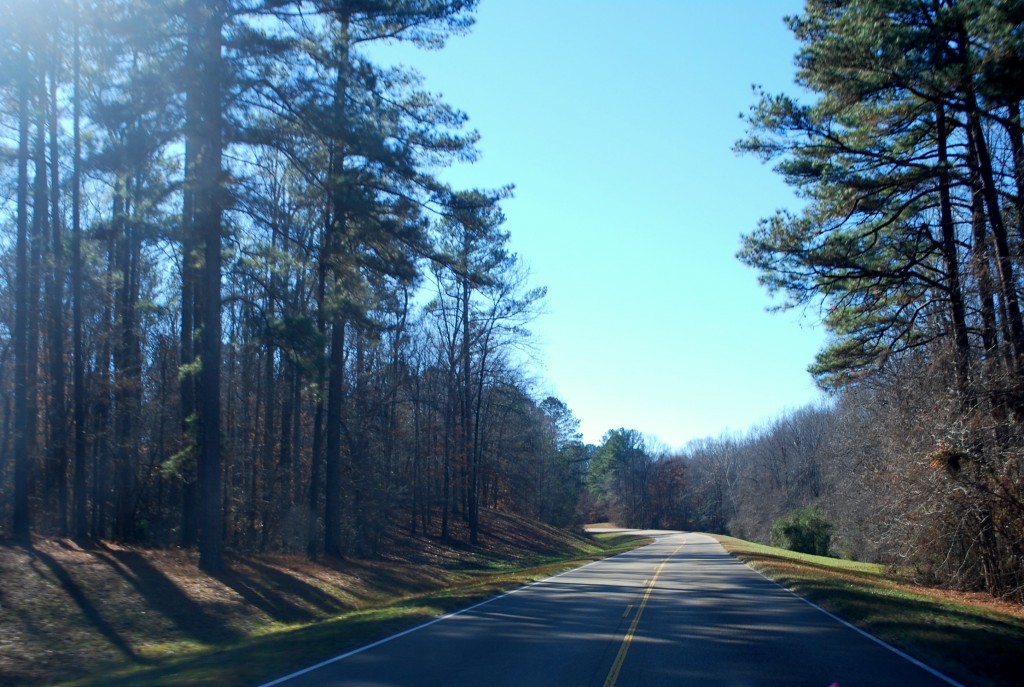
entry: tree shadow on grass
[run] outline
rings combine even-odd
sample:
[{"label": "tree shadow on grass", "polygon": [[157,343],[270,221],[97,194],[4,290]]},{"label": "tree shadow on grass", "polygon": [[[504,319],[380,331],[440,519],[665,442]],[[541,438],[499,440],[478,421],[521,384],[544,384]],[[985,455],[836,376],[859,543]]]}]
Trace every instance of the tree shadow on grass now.
[{"label": "tree shadow on grass", "polygon": [[144,598],[149,606],[172,621],[177,629],[202,643],[217,644],[239,640],[244,635],[227,624],[227,620],[191,598],[177,584],[138,553],[128,550],[115,550],[101,543],[93,553],[100,560],[106,563],[130,584]]},{"label": "tree shadow on grass", "polygon": [[135,662],[146,664],[148,660],[136,653],[132,647],[111,623],[106,619],[97,606],[77,583],[66,569],[56,560],[45,552],[30,546],[27,550],[34,559],[44,564],[58,580],[62,588],[71,598],[78,607],[89,624],[93,627],[127,658]]},{"label": "tree shadow on grass", "polygon": [[308,622],[352,610],[351,605],[305,581],[250,557],[239,557],[238,561],[249,570],[227,569],[214,577],[236,592],[250,605],[257,608],[276,621],[287,623]]}]

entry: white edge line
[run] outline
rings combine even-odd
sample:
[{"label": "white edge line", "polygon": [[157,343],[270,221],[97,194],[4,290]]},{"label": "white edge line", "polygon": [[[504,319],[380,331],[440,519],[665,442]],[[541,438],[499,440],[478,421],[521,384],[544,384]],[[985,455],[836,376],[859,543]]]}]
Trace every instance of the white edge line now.
[{"label": "white edge line", "polygon": [[485,605],[530,588],[547,582],[569,573],[578,571],[602,561],[631,553],[634,549],[582,565],[503,593],[470,606],[441,616],[421,624],[344,653],[316,664],[260,685],[258,687],[273,687],[368,650],[378,647],[391,641],[426,628],[437,623],[453,618]]},{"label": "white edge line", "polygon": [[890,651],[929,673],[933,676],[945,682],[953,687],[965,687],[965,686],[919,660],[866,631],[839,617],[783,585],[752,566],[744,563],[750,569],[768,581],[784,590],[796,598],[841,624]]}]

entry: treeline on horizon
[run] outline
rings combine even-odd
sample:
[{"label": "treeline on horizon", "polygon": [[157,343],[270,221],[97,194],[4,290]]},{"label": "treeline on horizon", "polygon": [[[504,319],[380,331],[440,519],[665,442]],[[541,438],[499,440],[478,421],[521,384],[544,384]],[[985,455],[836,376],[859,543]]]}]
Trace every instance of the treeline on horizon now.
[{"label": "treeline on horizon", "polygon": [[448,165],[473,162],[476,137],[463,114],[428,91],[413,70],[374,62],[398,41],[433,50],[472,27],[473,0],[165,0],[66,0],[0,3],[0,186],[3,190],[0,385],[5,390],[0,463],[0,533],[25,542],[33,532],[198,548],[203,569],[222,568],[224,547],[365,556],[381,554],[391,528],[449,539],[458,520],[475,543],[483,508],[503,509],[563,527],[609,517],[622,525],[704,529],[767,542],[787,515],[813,513],[831,533],[832,553],[908,566],[925,580],[1024,600],[1024,321],[1019,303],[1024,252],[1024,30],[1024,4],[1016,0],[811,0],[789,23],[798,40],[799,98],[757,91],[738,150],[769,161],[802,198],[800,211],[779,211],[746,236],[739,258],[756,269],[781,305],[820,312],[832,336],[811,370],[833,397],[828,405],[794,412],[745,436],[703,440],[673,456],[656,453],[634,429],[611,430],[598,447],[582,444],[572,411],[556,398],[540,398],[520,361],[544,289],[533,287],[509,245],[500,206],[512,189],[452,189],[439,176]]}]

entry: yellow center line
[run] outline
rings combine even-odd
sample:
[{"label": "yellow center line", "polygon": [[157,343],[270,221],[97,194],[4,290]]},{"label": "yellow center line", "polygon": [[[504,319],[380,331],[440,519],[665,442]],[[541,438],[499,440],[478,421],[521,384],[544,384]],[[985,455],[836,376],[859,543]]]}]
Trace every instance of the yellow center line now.
[{"label": "yellow center line", "polygon": [[661,563],[649,584],[628,631],[624,638],[611,669],[604,683],[604,687],[614,687],[626,655],[633,638],[641,617],[660,574],[671,558],[684,546],[681,544]]}]

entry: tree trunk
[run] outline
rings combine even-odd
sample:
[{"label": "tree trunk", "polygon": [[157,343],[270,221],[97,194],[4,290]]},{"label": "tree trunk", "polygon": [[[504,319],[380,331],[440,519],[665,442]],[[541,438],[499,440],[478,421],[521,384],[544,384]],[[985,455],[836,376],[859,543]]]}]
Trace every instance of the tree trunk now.
[{"label": "tree trunk", "polygon": [[[180,356],[180,421],[181,441],[179,450],[186,454],[180,467],[182,495],[181,512],[182,523],[180,545],[190,549],[198,543],[198,529],[195,416],[197,404],[196,373],[194,366],[196,355],[195,319],[198,312],[196,260],[194,254],[196,247],[193,235],[193,192],[186,188],[184,197],[182,253],[182,290]],[[194,144],[186,144],[186,168],[192,168],[188,160],[195,148]]]},{"label": "tree trunk", "polygon": [[29,472],[34,457],[29,428],[30,420],[28,371],[32,354],[28,345],[28,314],[31,306],[29,290],[28,173],[29,148],[29,62],[27,52],[23,47],[22,62],[18,71],[18,136],[17,229],[15,267],[15,316],[13,336],[14,342],[15,376],[14,402],[15,410],[14,455],[14,495],[12,533],[17,540],[27,543],[30,539]]},{"label": "tree trunk", "polygon": [[85,363],[83,320],[84,301],[81,214],[81,69],[80,14],[79,2],[76,0],[74,8],[75,16],[73,69],[74,73],[73,117],[73,143],[74,149],[72,203],[73,244],[72,249],[73,332],[74,423],[73,532],[77,538],[84,539],[89,533],[87,514],[87,465]]},{"label": "tree trunk", "polygon": [[189,7],[192,22],[189,51],[195,51],[199,73],[193,75],[194,90],[189,95],[196,98],[196,121],[189,131],[196,146],[195,168],[192,189],[194,196],[194,227],[197,246],[203,256],[198,285],[201,296],[199,346],[201,365],[199,373],[197,406],[199,503],[201,512],[199,540],[200,568],[209,572],[219,572],[223,567],[224,519],[220,436],[221,301],[222,150],[223,145],[222,92],[222,29],[225,19],[224,0],[191,0]]},{"label": "tree trunk", "polygon": [[943,105],[937,104],[936,111],[940,205],[941,250],[946,267],[946,286],[949,298],[955,349],[955,368],[957,388],[962,397],[967,398],[969,382],[970,348],[966,318],[966,312],[960,275],[959,254],[951,203],[946,114]]},{"label": "tree trunk", "polygon": [[[323,430],[325,405],[322,392],[315,396],[314,424],[311,451],[311,466],[308,497],[308,524],[307,555],[311,560],[317,558],[318,520],[320,509],[321,475],[324,449],[324,439]],[[327,261],[322,257],[317,268],[316,300],[317,304],[317,327],[322,337],[326,340],[327,328],[325,308]],[[317,375],[318,387],[324,389],[326,372],[321,365]],[[330,219],[324,229],[325,234],[329,231]]]},{"label": "tree trunk", "polygon": [[972,168],[969,174],[969,182],[971,189],[972,231],[972,270],[977,286],[981,310],[981,332],[985,360],[992,363],[998,362],[998,328],[994,295],[993,280],[990,267],[991,259],[984,212],[984,202],[981,196],[981,187],[976,171]]},{"label": "tree trunk", "polygon": [[984,136],[977,107],[969,108],[968,117],[969,138],[981,186],[981,192],[993,237],[996,254],[996,265],[1000,280],[1000,288],[1002,300],[1006,307],[1011,344],[1018,376],[1024,371],[1024,321],[1021,314],[1013,267],[1013,257],[1010,250],[1007,231],[1003,220],[988,147]]},{"label": "tree trunk", "polygon": [[[349,209],[346,202],[344,180],[347,137],[347,105],[349,56],[349,15],[343,10],[338,12],[339,33],[334,46],[337,51],[337,70],[334,94],[332,132],[334,143],[330,164],[331,180],[331,221],[325,238],[326,250],[321,259],[326,259],[332,270],[336,301],[344,297],[340,292],[345,289],[343,264],[347,258],[343,253],[343,239],[347,230],[346,223]],[[339,311],[331,314],[331,335],[327,393],[325,464],[325,554],[340,555],[343,549],[342,534],[342,472],[341,439],[344,403],[345,345],[345,319]]]},{"label": "tree trunk", "polygon": [[[46,312],[40,312],[44,254],[49,240],[49,202],[48,169],[46,161],[46,144],[48,96],[46,85],[46,71],[42,56],[43,49],[40,45],[36,58],[34,88],[35,132],[33,158],[34,165],[32,216],[29,241],[28,294],[30,308],[27,312],[27,350],[29,355],[26,382],[28,412],[26,430],[30,447],[29,453],[37,463],[33,469],[38,472],[43,467],[44,484],[48,489],[52,484],[52,470],[44,463],[45,452],[40,450],[39,442],[40,398],[40,381],[39,354],[42,349],[41,334]],[[49,515],[45,506],[38,511],[41,516]]]},{"label": "tree trunk", "polygon": [[49,289],[49,341],[50,401],[48,422],[49,426],[51,461],[57,484],[59,531],[62,536],[68,536],[69,510],[67,471],[68,467],[66,381],[64,358],[64,294],[65,262],[63,240],[63,229],[60,210],[60,181],[58,136],[57,75],[60,62],[56,46],[51,55],[50,101],[49,115],[50,163],[51,265]]},{"label": "tree trunk", "polygon": [[116,268],[120,278],[116,293],[115,314],[118,344],[114,347],[115,451],[115,487],[114,536],[123,541],[134,539],[133,512],[134,472],[136,459],[134,387],[140,383],[134,359],[135,323],[134,273],[135,269],[132,228],[127,218],[130,208],[128,199],[131,194],[129,181],[122,175],[115,183],[112,222],[116,252]]},{"label": "tree trunk", "polygon": [[[463,278],[461,285],[461,320],[462,334],[460,354],[463,378],[461,402],[460,439],[460,448],[467,470],[466,519],[469,526],[469,536],[470,544],[474,545],[478,544],[479,481],[478,463],[476,453],[473,417],[473,387],[470,337],[471,329],[470,312],[471,284],[468,278]],[[465,252],[464,259],[468,262],[468,234],[463,248]]]},{"label": "tree trunk", "polygon": [[[265,551],[268,545],[270,524],[275,503],[275,483],[277,478],[274,467],[275,411],[276,406],[274,344],[269,342],[264,353],[264,369],[265,403],[262,454],[262,474],[259,479],[262,486],[262,497],[259,505],[262,513],[260,537],[260,550]],[[268,308],[272,308],[268,295]]]},{"label": "tree trunk", "polygon": [[343,421],[345,326],[344,321],[335,321],[331,328],[330,359],[328,369],[327,408],[326,413],[325,502],[325,554],[337,556],[343,554],[342,509],[342,488],[341,434]]},{"label": "tree trunk", "polygon": [[1007,133],[1010,141],[1013,158],[1013,162],[1016,191],[1016,197],[1014,202],[1018,223],[1018,232],[1024,239],[1024,129],[1021,122],[1021,109],[1019,101],[1008,105],[1010,115],[1007,127]]}]

